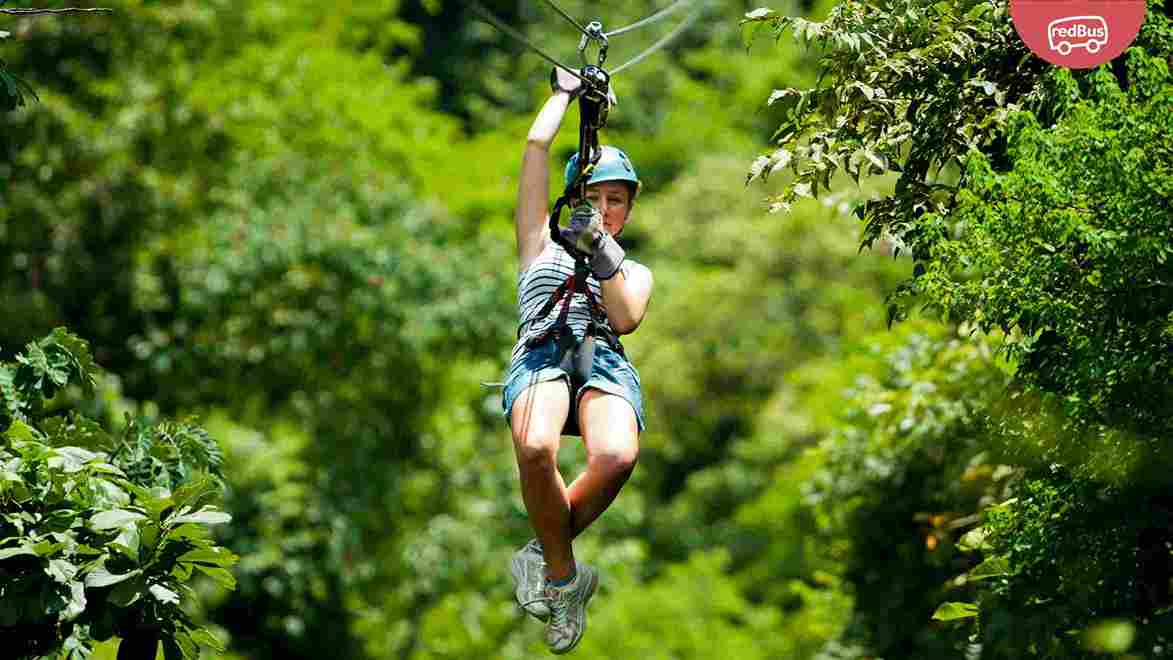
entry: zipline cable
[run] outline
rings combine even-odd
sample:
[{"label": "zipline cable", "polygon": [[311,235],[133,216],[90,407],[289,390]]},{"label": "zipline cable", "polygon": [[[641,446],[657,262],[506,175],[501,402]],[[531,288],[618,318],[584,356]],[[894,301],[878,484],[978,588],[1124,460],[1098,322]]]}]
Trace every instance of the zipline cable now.
[{"label": "zipline cable", "polygon": [[570,73],[581,80],[584,80],[577,70],[561,63],[541,50],[522,34],[502,22],[475,0],[469,3],[472,9],[486,21],[507,35],[512,37],[528,47],[544,59],[556,66]]},{"label": "zipline cable", "polygon": [[603,34],[608,38],[619,35],[655,22],[666,16],[689,2],[689,0],[678,0],[675,3],[649,16],[630,25]]},{"label": "zipline cable", "polygon": [[551,0],[542,0],[574,26],[587,37],[591,37],[590,32],[556,4]]},{"label": "zipline cable", "polygon": [[692,13],[686,18],[674,29],[664,37],[646,50],[630,60],[610,71],[612,76],[640,62],[664,46],[689,27],[700,15],[704,7],[704,3],[700,3]]},{"label": "zipline cable", "polygon": [[[586,81],[576,70],[560,62],[544,52],[522,34],[499,20],[476,0],[470,0],[469,6],[486,21],[498,29],[522,43],[544,59],[557,67],[565,70],[581,80]],[[612,75],[637,64],[665,45],[689,27],[701,15],[705,2],[700,2],[692,13],[667,35],[640,54],[611,71]],[[678,0],[678,2],[636,23],[612,32],[603,34],[603,37],[628,31],[647,24],[653,20],[657,20],[679,6],[684,0]],[[550,3],[588,37],[594,38],[591,34],[563,12],[555,4]]]}]

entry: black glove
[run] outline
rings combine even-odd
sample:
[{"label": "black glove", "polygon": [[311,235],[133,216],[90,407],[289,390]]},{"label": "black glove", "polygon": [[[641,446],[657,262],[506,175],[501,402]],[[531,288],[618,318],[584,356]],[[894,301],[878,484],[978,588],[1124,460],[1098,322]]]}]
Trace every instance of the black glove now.
[{"label": "black glove", "polygon": [[615,275],[625,258],[625,252],[614,239],[603,229],[600,212],[588,203],[582,203],[572,211],[570,227],[560,230],[563,241],[589,257],[588,261],[594,275],[599,280],[609,279]]}]

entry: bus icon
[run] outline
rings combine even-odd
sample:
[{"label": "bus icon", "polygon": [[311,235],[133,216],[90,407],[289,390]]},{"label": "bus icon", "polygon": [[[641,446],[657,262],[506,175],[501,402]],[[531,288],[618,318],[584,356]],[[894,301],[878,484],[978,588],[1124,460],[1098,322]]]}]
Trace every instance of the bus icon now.
[{"label": "bus icon", "polygon": [[1062,55],[1067,55],[1075,48],[1085,48],[1088,53],[1096,53],[1108,43],[1108,24],[1102,16],[1072,16],[1054,20],[1049,23],[1047,28],[1048,44],[1051,50],[1057,51]]}]

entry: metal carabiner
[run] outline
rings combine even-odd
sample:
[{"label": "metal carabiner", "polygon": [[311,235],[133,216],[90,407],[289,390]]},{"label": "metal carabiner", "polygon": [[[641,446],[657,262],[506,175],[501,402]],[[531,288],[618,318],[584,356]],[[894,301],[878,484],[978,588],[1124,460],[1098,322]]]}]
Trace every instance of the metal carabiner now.
[{"label": "metal carabiner", "polygon": [[602,67],[606,60],[609,45],[609,41],[604,31],[602,23],[598,21],[593,21],[585,27],[585,31],[579,43],[578,50],[582,63],[587,66],[586,50],[592,41],[598,43],[598,60],[596,66]]}]

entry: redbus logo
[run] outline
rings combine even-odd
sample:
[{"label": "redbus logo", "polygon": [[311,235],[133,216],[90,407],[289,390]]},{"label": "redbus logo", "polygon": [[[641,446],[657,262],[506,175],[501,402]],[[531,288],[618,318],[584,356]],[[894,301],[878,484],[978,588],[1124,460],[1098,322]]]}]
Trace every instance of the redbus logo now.
[{"label": "redbus logo", "polygon": [[1097,53],[1100,49],[1108,44],[1109,38],[1108,24],[1103,16],[1071,16],[1054,20],[1049,23],[1047,28],[1048,44],[1051,50],[1057,51],[1062,55],[1067,55],[1075,48],[1084,48],[1090,53]]},{"label": "redbus logo", "polygon": [[1137,37],[1146,14],[1146,0],[1009,0],[1010,12],[1017,33],[1027,47],[1038,57],[1051,64],[1073,69],[1086,69],[1101,65],[1121,55]]}]

